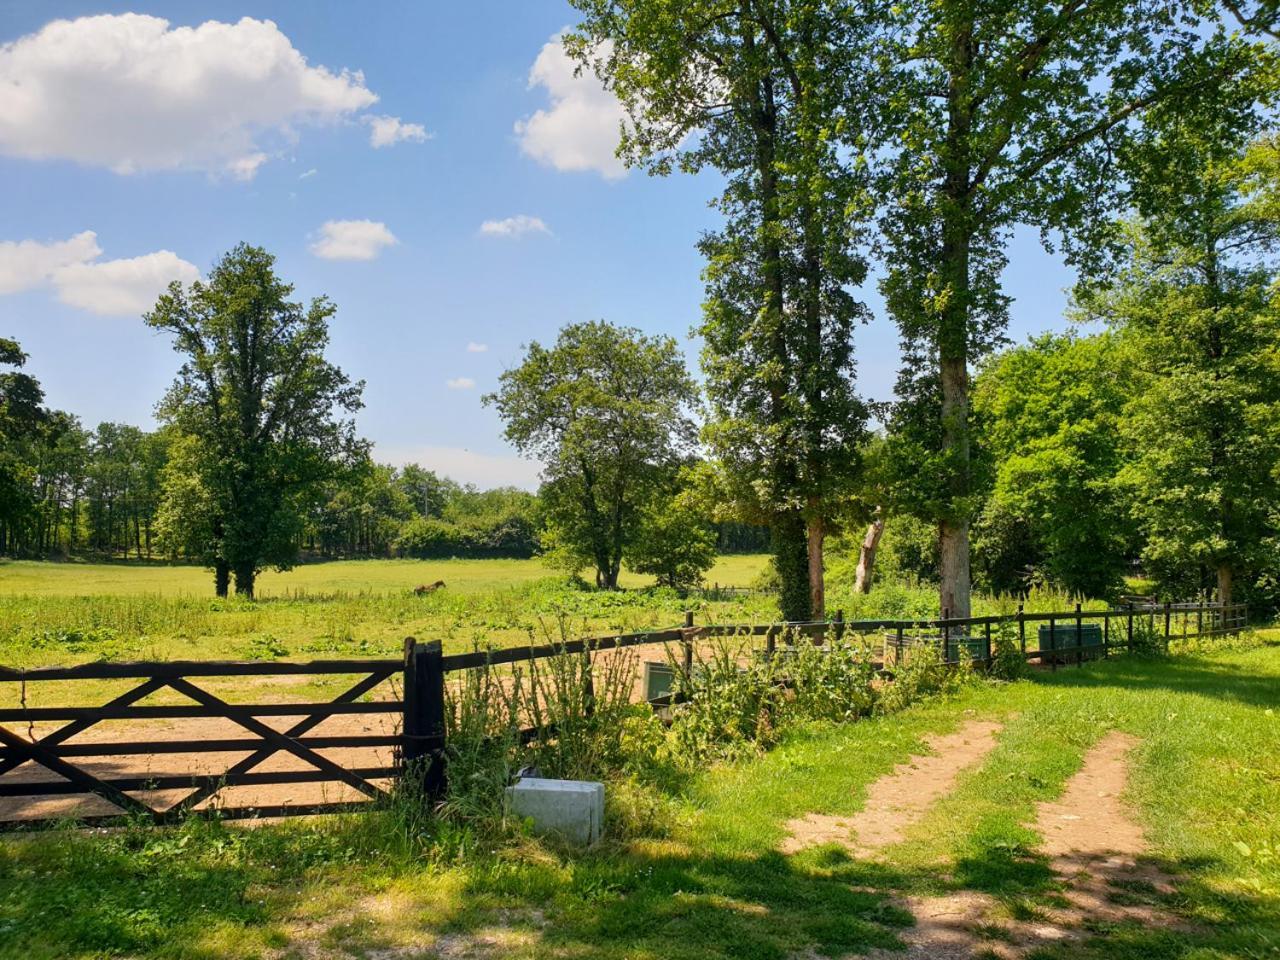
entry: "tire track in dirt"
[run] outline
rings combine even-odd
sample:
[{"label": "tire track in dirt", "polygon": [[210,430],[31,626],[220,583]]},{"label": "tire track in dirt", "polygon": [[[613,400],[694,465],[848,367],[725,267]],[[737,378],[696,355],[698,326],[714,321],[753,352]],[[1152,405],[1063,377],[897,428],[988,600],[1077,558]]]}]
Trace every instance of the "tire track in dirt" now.
[{"label": "tire track in dirt", "polygon": [[[1130,754],[1139,741],[1130,735],[1115,731],[1107,734],[1088,751],[1081,769],[1070,778],[1059,798],[1038,805],[1035,828],[1043,838],[1041,850],[1064,885],[1060,900],[1033,920],[1011,921],[996,898],[968,890],[943,896],[905,898],[900,904],[917,918],[916,926],[899,934],[908,947],[906,956],[945,960],[988,956],[1014,960],[1050,943],[1082,941],[1112,925],[1128,922],[1177,929],[1183,925],[1165,910],[1159,899],[1174,890],[1173,877],[1143,857],[1150,849],[1143,831],[1121,799],[1128,780]],[[904,956],[876,950],[871,956],[877,959]]]},{"label": "tire track in dirt", "polygon": [[788,834],[781,847],[784,853],[792,854],[807,847],[827,843],[837,843],[856,854],[874,852],[903,839],[907,828],[922,818],[934,802],[951,791],[961,773],[980,764],[995,747],[1002,724],[988,721],[970,721],[954,733],[930,736],[925,739],[930,754],[913,756],[869,787],[863,810],[850,816],[811,814],[787,822]]}]

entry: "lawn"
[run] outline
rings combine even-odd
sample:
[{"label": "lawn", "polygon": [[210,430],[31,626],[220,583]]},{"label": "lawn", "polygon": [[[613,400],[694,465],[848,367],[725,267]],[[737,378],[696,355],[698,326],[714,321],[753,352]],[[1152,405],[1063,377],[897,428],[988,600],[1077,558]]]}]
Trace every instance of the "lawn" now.
[{"label": "lawn", "polygon": [[[903,899],[969,892],[992,898],[1009,918],[1035,918],[1062,900],[1062,885],[1050,870],[1035,825],[1037,804],[1057,798],[1092,746],[1113,729],[1137,738],[1124,803],[1146,831],[1154,861],[1178,878],[1174,894],[1134,886],[1125,895],[1155,904],[1168,923],[1093,923],[1079,941],[1044,947],[1037,957],[1250,958],[1276,955],[1280,931],[1280,643],[1268,646],[1165,659],[1123,658],[1009,684],[977,683],[958,694],[874,720],[792,729],[777,748],[753,761],[715,766],[663,790],[613,787],[610,839],[595,851],[575,856],[527,838],[469,846],[467,830],[443,833],[426,852],[405,844],[390,814],[243,829],[194,824],[169,830],[139,828],[99,835],[65,831],[0,844],[0,955],[18,957],[424,957],[777,958],[844,955],[900,946],[913,924]],[[862,857],[830,844],[787,855],[778,851],[789,819],[807,814],[855,814],[866,801],[868,787],[923,747],[921,738],[979,720],[1003,723],[996,747],[878,857]]]}]

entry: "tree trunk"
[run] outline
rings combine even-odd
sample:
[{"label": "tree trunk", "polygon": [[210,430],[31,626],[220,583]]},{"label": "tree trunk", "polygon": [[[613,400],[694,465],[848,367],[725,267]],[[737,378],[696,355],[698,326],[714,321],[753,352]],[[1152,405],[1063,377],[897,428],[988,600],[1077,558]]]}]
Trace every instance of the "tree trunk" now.
[{"label": "tree trunk", "polygon": [[860,549],[859,557],[855,577],[855,592],[865,594],[870,593],[875,562],[879,544],[883,534],[885,522],[883,518],[878,515],[869,525]]},{"label": "tree trunk", "polygon": [[939,524],[940,542],[940,573],[941,577],[940,606],[947,616],[953,618],[968,618],[971,612],[969,546],[969,530],[967,522],[956,523],[944,520]]},{"label": "tree trunk", "polygon": [[248,599],[253,599],[256,573],[252,565],[238,565],[235,569],[235,591],[238,596]]},{"label": "tree trunk", "polygon": [[227,597],[229,588],[230,578],[230,568],[226,561],[220,559],[215,561],[214,565],[215,577],[215,592],[217,597],[223,598]]},{"label": "tree trunk", "polygon": [[970,258],[973,230],[971,183],[972,92],[969,81],[974,52],[972,19],[953,25],[948,100],[948,131],[942,160],[945,172],[940,208],[942,242],[939,267],[947,292],[938,320],[943,468],[946,472],[949,501],[939,519],[940,555],[940,604],[953,617],[968,618],[971,610],[969,540],[970,451],[968,413]]},{"label": "tree trunk", "polygon": [[1224,605],[1232,604],[1233,586],[1233,569],[1230,561],[1219,561],[1217,568],[1218,602]]},{"label": "tree trunk", "polygon": [[821,517],[810,517],[807,528],[807,559],[809,578],[810,604],[810,619],[821,620],[825,618],[824,562],[823,552],[825,535],[825,523]]}]

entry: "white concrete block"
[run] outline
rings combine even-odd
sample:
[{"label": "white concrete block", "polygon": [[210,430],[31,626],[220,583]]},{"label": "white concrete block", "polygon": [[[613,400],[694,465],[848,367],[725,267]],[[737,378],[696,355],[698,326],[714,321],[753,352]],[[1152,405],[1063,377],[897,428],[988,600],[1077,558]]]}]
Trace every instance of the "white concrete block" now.
[{"label": "white concrete block", "polygon": [[506,804],[508,814],[531,820],[535,831],[540,834],[554,834],[570,842],[586,846],[599,841],[603,831],[605,794],[603,783],[525,777],[506,789]]}]

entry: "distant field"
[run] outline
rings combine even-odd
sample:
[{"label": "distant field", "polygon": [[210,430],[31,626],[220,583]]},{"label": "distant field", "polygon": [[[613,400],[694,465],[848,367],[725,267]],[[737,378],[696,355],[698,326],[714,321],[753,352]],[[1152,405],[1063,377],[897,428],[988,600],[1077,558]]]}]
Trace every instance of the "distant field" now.
[{"label": "distant field", "polygon": [[[31,666],[95,660],[380,657],[399,655],[405,636],[442,641],[447,651],[543,642],[562,638],[666,628],[680,623],[684,609],[697,609],[699,622],[775,619],[776,603],[767,595],[713,603],[663,590],[636,589],[652,585],[651,579],[626,574],[620,593],[577,589],[538,560],[367,561],[315,563],[284,573],[266,573],[261,577],[257,602],[213,597],[211,573],[200,568],[117,564],[0,562],[0,665]],[[767,560],[762,556],[723,557],[708,576],[709,584],[748,586]],[[447,587],[428,596],[414,596],[413,586],[442,579]],[[17,692],[0,688],[0,700],[12,700]]]},{"label": "distant field", "polygon": [[[392,594],[407,591],[419,584],[444,579],[450,592],[475,593],[530,583],[557,574],[539,560],[491,560],[360,560],[305,564],[285,573],[263,572],[256,589],[260,598],[289,597],[298,594],[371,593]],[[212,572],[199,567],[149,565],[0,561],[0,595],[65,596],[107,595],[212,596]],[[736,555],[718,558],[706,581],[727,586],[749,586],[768,560],[765,555]],[[651,586],[652,578],[623,571],[623,587]]]}]

